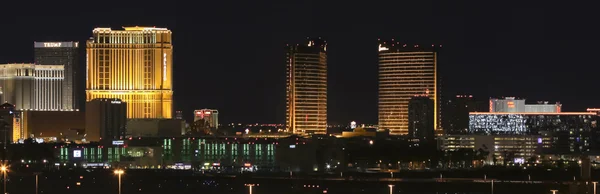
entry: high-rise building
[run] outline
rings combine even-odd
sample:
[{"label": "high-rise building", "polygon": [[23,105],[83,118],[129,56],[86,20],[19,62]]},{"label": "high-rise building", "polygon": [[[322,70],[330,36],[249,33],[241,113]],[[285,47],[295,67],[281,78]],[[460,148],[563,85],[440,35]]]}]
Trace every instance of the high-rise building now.
[{"label": "high-rise building", "polygon": [[10,103],[16,106],[16,109],[23,110],[38,110],[43,111],[62,110],[62,94],[64,75],[64,65],[45,65],[23,64],[6,64],[0,66],[0,85],[2,101]]},{"label": "high-rise building", "polygon": [[435,108],[434,115],[434,127],[437,131],[440,120],[439,87],[437,69],[437,50],[441,45],[424,46],[403,44],[392,41],[380,41],[379,50],[379,88],[378,117],[380,129],[389,129],[391,135],[406,135],[408,132],[408,105],[411,98],[416,95],[426,95],[433,100]]},{"label": "high-rise building", "polygon": [[319,38],[317,39],[309,39],[307,45],[287,45],[287,62],[286,109],[286,130],[298,134],[325,134],[327,126],[327,57],[326,50],[327,42]]},{"label": "high-rise building", "polygon": [[126,102],[122,101],[119,99],[110,99],[105,98],[101,99],[94,99],[86,103],[85,120],[86,141],[91,141],[108,140],[119,139],[125,136],[127,120],[127,108],[129,107]]},{"label": "high-rise building", "polygon": [[487,112],[488,110],[487,100],[481,101],[476,101],[472,95],[457,95],[448,99],[444,99],[444,104],[442,110],[443,114],[442,127],[446,134],[466,134],[469,126],[469,112]]},{"label": "high-rise building", "polygon": [[62,105],[61,109],[66,110],[75,109],[79,109],[79,98],[78,87],[80,83],[78,79],[79,67],[79,42],[34,42],[35,64],[40,65],[64,65],[64,80],[62,86],[62,97],[61,101]]},{"label": "high-rise building", "polygon": [[409,137],[423,139],[429,141],[433,141],[435,136],[434,129],[434,111],[435,109],[433,101],[427,96],[416,96],[410,99],[408,109],[409,113],[408,117],[409,123],[409,129],[408,133]]},{"label": "high-rise building", "polygon": [[124,27],[124,30],[113,30],[109,28],[95,28],[92,36],[87,42],[86,99],[90,101],[97,98],[117,98],[127,102],[127,118],[172,118],[172,56],[173,52],[171,31],[165,28],[143,27]]},{"label": "high-rise building", "polygon": [[212,109],[202,109],[200,110],[195,110],[194,113],[194,122],[198,121],[199,120],[203,120],[208,123],[210,128],[218,129],[219,124],[218,117],[219,113],[218,110]]}]

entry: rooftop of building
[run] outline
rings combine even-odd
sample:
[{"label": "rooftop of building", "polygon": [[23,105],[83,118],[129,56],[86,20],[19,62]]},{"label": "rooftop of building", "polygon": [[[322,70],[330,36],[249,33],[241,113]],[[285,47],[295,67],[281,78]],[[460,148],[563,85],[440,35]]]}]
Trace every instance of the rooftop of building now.
[{"label": "rooftop of building", "polygon": [[597,115],[597,113],[595,112],[470,112],[469,115]]},{"label": "rooftop of building", "polygon": [[397,52],[401,51],[412,52],[422,51],[425,52],[430,52],[435,51],[443,47],[443,45],[439,44],[417,44],[405,43],[397,41],[394,39],[386,40],[378,39],[379,45],[379,52]]},{"label": "rooftop of building", "polygon": [[169,31],[170,33],[170,30],[166,28],[158,28],[155,26],[149,27],[151,26],[134,26],[130,27],[123,27],[122,26],[123,30],[113,30],[112,28],[100,27],[94,29],[94,32],[101,31]]},{"label": "rooftop of building", "polygon": [[295,50],[299,50],[300,52],[315,51],[316,48],[318,50],[316,51],[326,52],[327,45],[327,41],[320,37],[307,37],[307,42],[304,44],[297,44],[293,45],[287,44],[286,45],[287,48],[291,48]]}]

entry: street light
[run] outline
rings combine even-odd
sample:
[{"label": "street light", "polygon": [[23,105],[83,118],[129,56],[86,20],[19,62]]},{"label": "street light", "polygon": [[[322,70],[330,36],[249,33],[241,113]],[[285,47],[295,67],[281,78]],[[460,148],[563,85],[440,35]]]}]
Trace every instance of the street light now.
[{"label": "street light", "polygon": [[124,175],[124,170],[120,169],[117,170],[116,171],[115,169],[114,174],[118,175],[118,182],[119,180],[118,189],[118,194],[121,194],[121,177],[123,173]]},{"label": "street light", "polygon": [[259,184],[245,184],[245,186],[249,187],[249,194],[252,194],[253,188],[255,186],[259,186]]},{"label": "street light", "polygon": [[36,188],[35,186],[36,191],[35,189],[35,194],[38,194],[38,189],[39,191],[38,187],[39,189],[38,185],[38,181],[39,183],[38,179],[39,181],[38,177],[40,173],[34,173],[35,175],[35,180]]},{"label": "street light", "polygon": [[559,191],[557,190],[549,190],[554,194],[557,194],[555,193]]},{"label": "street light", "polygon": [[7,173],[8,169],[7,166],[4,165],[0,167],[0,172],[1,170],[3,174],[4,188],[4,194],[8,193],[6,192],[7,188],[7,184],[6,183],[7,179],[6,176],[7,178]]},{"label": "street light", "polygon": [[393,194],[393,189],[394,185],[390,185],[392,184],[388,185],[390,193],[389,191],[389,193],[392,194]]},{"label": "street light", "polygon": [[596,194],[597,188],[597,183],[599,182],[592,182],[594,186],[593,190],[594,192],[594,194]]},{"label": "street light", "polygon": [[492,178],[491,183],[491,194],[494,194],[494,181]]}]

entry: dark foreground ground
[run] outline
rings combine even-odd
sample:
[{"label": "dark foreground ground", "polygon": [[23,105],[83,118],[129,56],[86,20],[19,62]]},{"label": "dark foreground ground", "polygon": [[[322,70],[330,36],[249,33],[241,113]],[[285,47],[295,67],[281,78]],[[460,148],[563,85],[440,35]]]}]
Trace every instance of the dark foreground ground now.
[{"label": "dark foreground ground", "polygon": [[[396,173],[392,179],[390,173],[372,174],[346,173],[312,174],[293,174],[291,179],[288,173],[272,174],[211,174],[193,173],[189,171],[173,171],[127,170],[122,177],[122,194],[145,193],[150,194],[217,193],[221,194],[234,193],[249,193],[249,188],[245,184],[255,184],[252,194],[307,193],[350,194],[354,193],[375,194],[386,194],[390,192],[388,185],[394,185],[392,193],[435,193],[439,194],[464,193],[491,193],[492,189],[491,180],[494,180],[494,194],[500,194],[504,193],[513,194],[517,193],[546,194],[555,189],[561,193],[566,193],[571,189],[569,185],[574,179],[579,179],[577,170],[549,170],[545,169],[524,171],[520,170],[497,170],[489,169],[485,171],[408,172]],[[39,194],[97,194],[118,193],[118,177],[109,170],[60,170],[62,171],[42,172],[39,176]],[[8,194],[35,194],[35,175],[28,172],[10,172],[7,184]],[[483,180],[484,173],[488,180]]]}]

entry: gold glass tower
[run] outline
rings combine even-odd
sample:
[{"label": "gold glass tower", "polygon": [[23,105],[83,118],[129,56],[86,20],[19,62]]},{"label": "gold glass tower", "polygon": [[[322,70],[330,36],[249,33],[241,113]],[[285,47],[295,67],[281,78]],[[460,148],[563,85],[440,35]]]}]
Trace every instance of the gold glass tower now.
[{"label": "gold glass tower", "polygon": [[97,98],[116,98],[127,102],[127,118],[172,118],[172,55],[173,51],[171,31],[165,28],[145,27],[124,27],[124,30],[113,30],[109,28],[95,28],[91,39],[87,41],[86,68],[86,100],[90,101]]},{"label": "gold glass tower", "polygon": [[378,117],[380,129],[390,129],[390,134],[397,135],[408,135],[408,105],[411,98],[415,96],[427,96],[434,101],[434,129],[438,129],[440,111],[437,72],[437,52],[435,47],[440,47],[435,45],[424,47],[417,45],[411,45],[401,44],[393,41],[380,41],[379,50],[379,88]]},{"label": "gold glass tower", "polygon": [[287,74],[286,78],[287,82],[286,95],[286,130],[294,133],[303,135],[312,134],[325,134],[327,127],[327,65],[326,42],[320,39],[309,39],[307,45],[300,45],[288,46],[287,59]]}]

